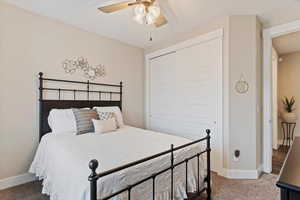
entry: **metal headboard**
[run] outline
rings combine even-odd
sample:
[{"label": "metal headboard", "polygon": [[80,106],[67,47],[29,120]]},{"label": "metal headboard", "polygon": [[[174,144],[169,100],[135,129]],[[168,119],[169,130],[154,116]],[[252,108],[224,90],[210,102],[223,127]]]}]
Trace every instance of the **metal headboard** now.
[{"label": "metal headboard", "polygon": [[[58,79],[44,78],[42,72],[39,73],[39,136],[41,140],[42,136],[51,131],[48,122],[48,118],[50,110],[55,108],[58,109],[81,108],[89,107],[90,108],[97,106],[105,107],[106,106],[118,106],[122,111],[122,95],[123,83],[121,82],[117,85],[112,84],[94,83],[89,81],[85,82],[80,81],[62,80]],[[68,83],[82,85],[86,86],[86,89],[73,89],[45,87],[44,86],[45,81],[52,82]],[[58,92],[58,99],[52,100],[54,99],[44,99],[44,91],[54,91]],[[94,85],[95,86],[103,86],[109,88],[117,88],[118,91],[112,90],[90,90],[90,87]],[[63,92],[73,93],[73,100],[62,100],[62,94]],[[86,93],[86,100],[77,100],[76,98],[78,93]],[[90,96],[91,93],[98,94],[98,100],[91,99]],[[113,95],[119,95],[119,100],[113,100]],[[102,94],[109,95],[109,98],[102,99]]]}]

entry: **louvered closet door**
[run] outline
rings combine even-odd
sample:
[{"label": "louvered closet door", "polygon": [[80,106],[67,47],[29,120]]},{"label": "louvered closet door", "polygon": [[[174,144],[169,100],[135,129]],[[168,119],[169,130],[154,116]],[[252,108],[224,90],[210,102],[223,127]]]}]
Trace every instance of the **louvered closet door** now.
[{"label": "louvered closet door", "polygon": [[179,50],[170,54],[155,58],[150,61],[150,99],[149,128],[153,130],[173,134],[195,140],[205,136],[205,130],[209,127],[212,131],[212,170],[219,171],[221,166],[220,159],[220,143],[222,139],[218,136],[217,125],[217,115],[218,89],[217,70],[221,68],[221,61],[222,57],[221,52],[221,39],[217,39],[187,48]]}]

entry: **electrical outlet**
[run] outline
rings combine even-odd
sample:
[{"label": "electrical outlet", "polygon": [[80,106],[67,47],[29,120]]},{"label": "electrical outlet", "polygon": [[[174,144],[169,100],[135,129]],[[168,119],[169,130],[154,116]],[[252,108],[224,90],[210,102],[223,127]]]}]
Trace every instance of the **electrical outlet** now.
[{"label": "electrical outlet", "polygon": [[235,149],[234,154],[233,160],[237,162],[238,161],[239,161],[240,154],[240,150],[236,150]]}]

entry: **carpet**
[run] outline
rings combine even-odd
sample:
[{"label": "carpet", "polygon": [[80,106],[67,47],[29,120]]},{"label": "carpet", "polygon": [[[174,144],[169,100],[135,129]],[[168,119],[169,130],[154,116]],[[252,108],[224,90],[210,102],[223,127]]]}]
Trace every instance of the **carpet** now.
[{"label": "carpet", "polygon": [[213,186],[213,200],[280,200],[280,192],[279,188],[275,185],[278,178],[278,175],[268,174],[264,174],[257,180],[232,179],[229,179],[213,174],[212,182]]},{"label": "carpet", "polygon": [[[213,200],[279,200],[279,189],[275,185],[278,176],[270,174],[264,174],[257,180],[228,179],[217,175],[213,173],[212,176]],[[41,194],[41,182],[33,182],[29,183],[15,187],[0,191],[0,199],[3,200],[49,200],[49,197]],[[202,200],[203,198],[196,197],[195,200]]]}]

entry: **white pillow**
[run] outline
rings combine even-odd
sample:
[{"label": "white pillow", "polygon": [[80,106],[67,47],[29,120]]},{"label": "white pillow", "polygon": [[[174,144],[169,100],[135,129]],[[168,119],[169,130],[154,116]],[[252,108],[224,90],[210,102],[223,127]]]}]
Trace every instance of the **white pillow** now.
[{"label": "white pillow", "polygon": [[107,120],[98,120],[92,119],[93,125],[94,125],[95,133],[104,133],[111,132],[117,130],[117,126],[115,118],[111,118]]},{"label": "white pillow", "polygon": [[103,112],[113,112],[115,114],[117,125],[118,128],[122,128],[124,126],[123,117],[121,111],[119,107],[115,106],[116,107],[95,107],[92,109],[96,109],[98,113]]},{"label": "white pillow", "polygon": [[48,123],[53,133],[73,133],[75,134],[77,129],[76,126],[76,122],[74,114],[72,110],[73,109],[52,109],[49,114],[48,119]]}]

